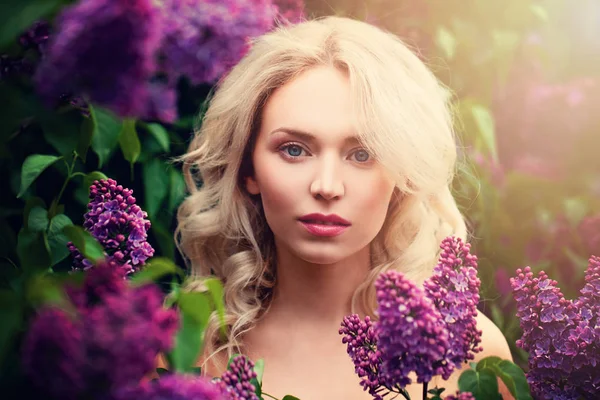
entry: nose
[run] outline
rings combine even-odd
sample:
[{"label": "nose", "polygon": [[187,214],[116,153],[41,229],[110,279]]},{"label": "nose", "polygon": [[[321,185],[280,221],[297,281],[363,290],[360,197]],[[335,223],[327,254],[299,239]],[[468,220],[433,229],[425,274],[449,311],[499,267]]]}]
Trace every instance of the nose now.
[{"label": "nose", "polygon": [[310,186],[310,193],[316,198],[322,198],[327,200],[331,200],[340,198],[345,194],[345,189],[340,169],[339,162],[330,157],[329,159],[323,159],[323,162],[317,163],[315,176]]}]

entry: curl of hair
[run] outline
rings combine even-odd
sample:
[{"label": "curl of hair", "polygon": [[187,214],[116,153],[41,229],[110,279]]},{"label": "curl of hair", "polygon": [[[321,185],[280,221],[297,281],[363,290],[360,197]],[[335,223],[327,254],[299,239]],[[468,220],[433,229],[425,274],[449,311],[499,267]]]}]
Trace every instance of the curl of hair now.
[{"label": "curl of hair", "polygon": [[375,309],[374,280],[382,272],[394,267],[420,283],[430,275],[439,255],[439,243],[447,236],[454,235],[466,240],[466,225],[451,194],[450,185],[455,173],[457,154],[455,137],[447,92],[423,62],[396,36],[366,23],[341,17],[326,17],[276,29],[254,40],[248,53],[217,85],[209,106],[186,154],[181,157],[189,195],[179,208],[176,235],[179,248],[186,257],[194,277],[216,276],[223,281],[226,309],[227,338],[220,335],[216,318],[212,318],[205,335],[205,363],[216,354],[242,352],[242,337],[268,309],[271,291],[276,281],[273,238],[263,215],[260,203],[246,192],[243,179],[252,173],[251,158],[254,140],[259,129],[262,109],[272,92],[308,69],[323,65],[336,67],[348,75],[353,95],[358,134],[362,143],[386,169],[397,183],[384,225],[371,245],[372,269],[369,277],[354,293],[352,305],[372,315]]}]

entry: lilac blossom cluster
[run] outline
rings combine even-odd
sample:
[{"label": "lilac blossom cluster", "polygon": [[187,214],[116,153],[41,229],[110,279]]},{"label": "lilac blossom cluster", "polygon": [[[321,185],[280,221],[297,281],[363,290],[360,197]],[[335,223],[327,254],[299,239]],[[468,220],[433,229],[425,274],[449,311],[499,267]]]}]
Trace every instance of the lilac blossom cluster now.
[{"label": "lilac blossom cluster", "polygon": [[396,271],[389,271],[380,275],[375,285],[377,291],[378,315],[380,320],[376,323],[377,341],[377,347],[382,356],[380,380],[386,387],[404,387],[411,383],[410,372],[415,372],[419,383],[429,382],[435,376],[446,372],[448,362],[446,355],[450,346],[448,333],[442,316],[429,298],[424,295],[423,291],[401,273]]},{"label": "lilac blossom cluster", "polygon": [[57,32],[51,38],[44,58],[36,71],[35,82],[39,94],[49,102],[55,103],[63,93],[82,95],[94,102],[108,106],[122,116],[142,115],[145,111],[148,92],[147,83],[157,69],[155,55],[161,43],[162,19],[159,11],[152,0],[117,1],[113,0],[83,0],[65,8],[57,20]]},{"label": "lilac blossom cluster", "polygon": [[188,375],[174,374],[159,379],[153,382],[145,382],[137,386],[124,388],[114,395],[110,400],[128,400],[132,399],[141,400],[162,400],[166,399],[173,400],[226,400],[222,395],[218,387],[207,379],[201,377]]},{"label": "lilac blossom cluster", "polygon": [[480,352],[481,334],[476,325],[477,307],[480,298],[479,291],[481,283],[477,275],[477,256],[470,253],[471,245],[463,242],[459,239],[447,238],[441,244],[442,252],[438,263],[434,269],[432,276],[423,283],[426,296],[433,301],[435,307],[442,314],[449,336],[449,345],[446,356],[449,363],[442,375],[443,379],[447,379],[455,368],[459,368],[466,361],[474,359],[474,354]]},{"label": "lilac blossom cluster", "polygon": [[458,392],[454,395],[449,395],[444,398],[444,400],[475,400],[475,398],[471,392],[464,392],[460,393]]},{"label": "lilac blossom cluster", "polygon": [[[385,394],[391,392],[400,393],[403,388],[412,382],[409,373],[416,372],[417,382],[428,383],[436,374],[447,380],[453,371],[466,361],[474,359],[474,354],[480,351],[481,333],[477,328],[476,320],[480,281],[477,275],[477,257],[470,254],[470,245],[463,243],[460,238],[448,237],[441,244],[441,254],[432,276],[420,288],[398,271],[388,271],[380,275],[376,282],[377,309],[378,321],[373,324],[368,316],[363,322],[357,314],[345,317],[340,331],[363,387],[376,399],[382,399]],[[469,398],[470,394],[460,394],[460,399]],[[447,396],[447,400],[458,397]]]},{"label": "lilac blossom cluster", "polygon": [[383,385],[379,377],[381,366],[381,358],[379,350],[377,348],[377,340],[373,324],[369,316],[362,320],[355,313],[344,318],[339,334],[343,335],[342,343],[347,344],[348,353],[352,360],[355,366],[355,372],[361,379],[360,383],[364,390],[369,392],[375,400],[382,400],[381,392],[385,390]]},{"label": "lilac blossom cluster", "polygon": [[187,76],[193,84],[212,83],[223,74],[244,55],[248,47],[247,39],[266,32],[272,28],[276,10],[271,0],[258,0],[254,1],[240,0],[169,0],[163,2],[163,14],[166,21],[162,51],[164,55],[164,68],[171,79],[176,79],[181,75]]},{"label": "lilac blossom cluster", "polygon": [[[287,22],[299,22],[304,16],[303,0],[276,1],[272,0],[166,0],[158,2],[150,0],[80,0],[64,9],[57,21],[57,33],[50,38],[49,45],[35,76],[36,89],[48,102],[55,103],[62,96],[82,96],[87,100],[104,106],[123,117],[157,118],[169,122],[176,120],[176,83],[181,76],[186,76],[192,84],[212,84],[243,56],[249,48],[249,39],[273,29],[276,20]],[[5,59],[2,65],[13,65]]]},{"label": "lilac blossom cluster", "polygon": [[510,280],[517,306],[517,314],[523,334],[516,344],[529,353],[529,371],[527,375],[533,397],[540,399],[565,399],[596,398],[600,393],[600,371],[597,366],[600,362],[600,257],[591,256],[585,275],[585,284],[576,300],[569,300],[565,298],[555,280],[550,279],[546,273],[541,270],[536,278],[529,267],[517,270],[517,275]]},{"label": "lilac blossom cluster", "polygon": [[124,271],[106,262],[99,264],[87,273],[82,287],[69,286],[67,292],[74,306],[73,310],[47,306],[41,309],[33,320],[24,340],[22,359],[24,369],[34,383],[56,398],[74,399],[83,398],[101,399],[129,385],[135,385],[154,368],[156,355],[171,348],[178,325],[177,312],[162,307],[162,295],[158,287],[151,284],[131,289],[124,279]]},{"label": "lilac blossom cluster", "polygon": [[[132,190],[125,188],[112,179],[97,180],[90,186],[89,195],[88,211],[84,216],[85,220],[83,225],[104,248],[108,259],[116,261],[127,273],[133,272],[141,267],[154,254],[154,250],[147,240],[147,233],[151,225],[146,213],[138,206]],[[68,246],[74,257],[74,269],[81,269],[86,270],[92,267],[92,263],[84,258],[70,241]]]},{"label": "lilac blossom cluster", "polygon": [[229,366],[227,371],[224,372],[217,384],[221,389],[222,393],[230,400],[259,400],[259,397],[255,393],[255,387],[250,380],[257,378],[257,374],[254,370],[255,364],[245,356],[239,355],[233,358]]}]

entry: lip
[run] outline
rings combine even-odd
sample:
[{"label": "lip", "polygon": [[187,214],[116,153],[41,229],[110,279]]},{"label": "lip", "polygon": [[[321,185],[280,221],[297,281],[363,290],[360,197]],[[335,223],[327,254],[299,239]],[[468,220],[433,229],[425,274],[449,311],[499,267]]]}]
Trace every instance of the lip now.
[{"label": "lip", "polygon": [[[341,234],[348,229],[351,223],[337,215],[333,214],[329,215],[317,214],[309,214],[299,218],[300,223],[306,228],[308,232],[316,236],[327,237],[333,237]],[[326,225],[325,222],[331,223],[333,225]]]},{"label": "lip", "polygon": [[350,226],[351,224],[350,222],[335,214],[326,215],[318,213],[311,213],[313,214],[308,214],[298,218],[302,222],[307,222],[317,224],[321,224],[325,222],[332,223],[338,225],[346,226]]}]

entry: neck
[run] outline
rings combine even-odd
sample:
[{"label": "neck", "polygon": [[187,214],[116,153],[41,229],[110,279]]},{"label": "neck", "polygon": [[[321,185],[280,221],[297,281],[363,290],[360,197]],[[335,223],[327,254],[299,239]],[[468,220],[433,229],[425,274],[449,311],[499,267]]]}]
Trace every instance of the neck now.
[{"label": "neck", "polygon": [[307,321],[318,327],[333,326],[339,326],[344,316],[351,314],[351,299],[357,287],[365,280],[370,268],[370,252],[369,246],[345,259],[332,264],[314,264],[305,261],[284,250],[277,250],[277,282],[274,289],[272,302],[269,312],[272,316],[277,316],[284,320],[289,320],[289,316],[294,316],[295,320]]}]

